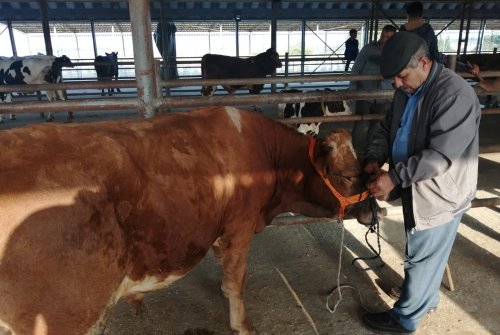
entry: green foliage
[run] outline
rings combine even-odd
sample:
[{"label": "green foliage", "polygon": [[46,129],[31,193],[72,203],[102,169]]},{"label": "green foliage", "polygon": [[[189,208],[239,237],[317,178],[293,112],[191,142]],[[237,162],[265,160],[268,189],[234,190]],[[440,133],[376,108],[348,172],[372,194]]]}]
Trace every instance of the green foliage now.
[{"label": "green foliage", "polygon": [[483,37],[482,51],[492,51],[496,46],[496,48],[500,48],[500,33],[497,31],[491,33]]},{"label": "green foliage", "polygon": [[[289,55],[295,55],[293,56],[300,55],[301,55],[301,44],[299,43],[295,43],[297,44],[290,45],[288,52],[289,52]],[[305,55],[307,55],[312,54],[312,50],[306,47],[305,50]]]},{"label": "green foliage", "polygon": [[447,36],[443,38],[440,37],[442,36],[438,37],[438,50],[443,53],[454,52],[456,52],[456,45],[454,46],[451,45],[450,37],[448,36]]}]

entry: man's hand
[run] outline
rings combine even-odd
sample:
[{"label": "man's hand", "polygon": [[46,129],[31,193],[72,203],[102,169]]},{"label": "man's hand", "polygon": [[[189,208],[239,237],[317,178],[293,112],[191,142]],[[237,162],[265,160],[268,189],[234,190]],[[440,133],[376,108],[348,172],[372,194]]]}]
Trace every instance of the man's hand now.
[{"label": "man's hand", "polygon": [[368,161],[363,168],[364,173],[368,174],[369,175],[376,175],[379,173],[380,167],[377,161]]},{"label": "man's hand", "polygon": [[474,75],[478,75],[480,71],[480,69],[478,65],[476,64],[471,64],[469,63],[470,68],[471,66],[470,73]]},{"label": "man's hand", "polygon": [[375,179],[367,185],[367,187],[371,195],[378,200],[384,201],[388,198],[389,194],[395,186],[392,181],[388,173],[382,170],[380,170]]}]

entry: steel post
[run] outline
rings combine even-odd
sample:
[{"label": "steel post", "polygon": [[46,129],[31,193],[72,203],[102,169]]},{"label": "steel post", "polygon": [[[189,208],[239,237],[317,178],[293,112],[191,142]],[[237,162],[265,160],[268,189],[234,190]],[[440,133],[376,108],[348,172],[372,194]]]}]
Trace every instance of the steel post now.
[{"label": "steel post", "polygon": [[134,54],[135,66],[135,71],[137,83],[138,105],[138,110],[141,117],[148,118],[155,116],[154,101],[156,97],[156,87],[154,78],[153,57],[151,25],[150,4],[150,0],[130,0],[129,5]]}]

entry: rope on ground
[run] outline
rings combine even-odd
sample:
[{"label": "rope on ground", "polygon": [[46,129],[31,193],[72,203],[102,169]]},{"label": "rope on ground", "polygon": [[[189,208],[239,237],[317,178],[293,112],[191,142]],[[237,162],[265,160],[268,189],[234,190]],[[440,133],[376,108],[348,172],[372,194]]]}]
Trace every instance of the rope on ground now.
[{"label": "rope on ground", "polygon": [[286,278],[278,268],[276,268],[277,271],[292,295],[299,306],[316,334],[319,335],[318,329],[317,328],[312,318],[300,300],[298,296],[291,286]]}]

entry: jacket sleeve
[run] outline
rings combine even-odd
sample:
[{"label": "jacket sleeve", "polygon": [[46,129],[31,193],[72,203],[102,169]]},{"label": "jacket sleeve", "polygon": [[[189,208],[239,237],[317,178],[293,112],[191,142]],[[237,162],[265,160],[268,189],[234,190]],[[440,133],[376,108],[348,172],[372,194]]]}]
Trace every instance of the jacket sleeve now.
[{"label": "jacket sleeve", "polygon": [[[357,56],[351,70],[350,74],[353,75],[360,75],[367,61],[368,51],[367,45],[367,46],[363,47],[362,49]],[[350,84],[349,89],[353,90],[358,88],[358,84],[357,86],[357,81],[351,81]]]},{"label": "jacket sleeve", "polygon": [[389,146],[392,114],[393,107],[390,110],[378,124],[371,137],[369,144],[366,149],[365,158],[365,162],[370,161],[377,161],[380,167],[388,160],[389,156],[390,144]]},{"label": "jacket sleeve", "polygon": [[470,131],[477,128],[480,116],[480,107],[477,99],[471,95],[459,93],[455,95],[451,94],[436,104],[430,124],[428,144],[426,148],[411,157],[406,161],[400,162],[395,165],[394,171],[399,179],[400,183],[402,187],[407,187],[414,183],[430,179],[443,174],[454,164],[459,164],[463,154],[474,141],[476,135],[476,131]]}]

